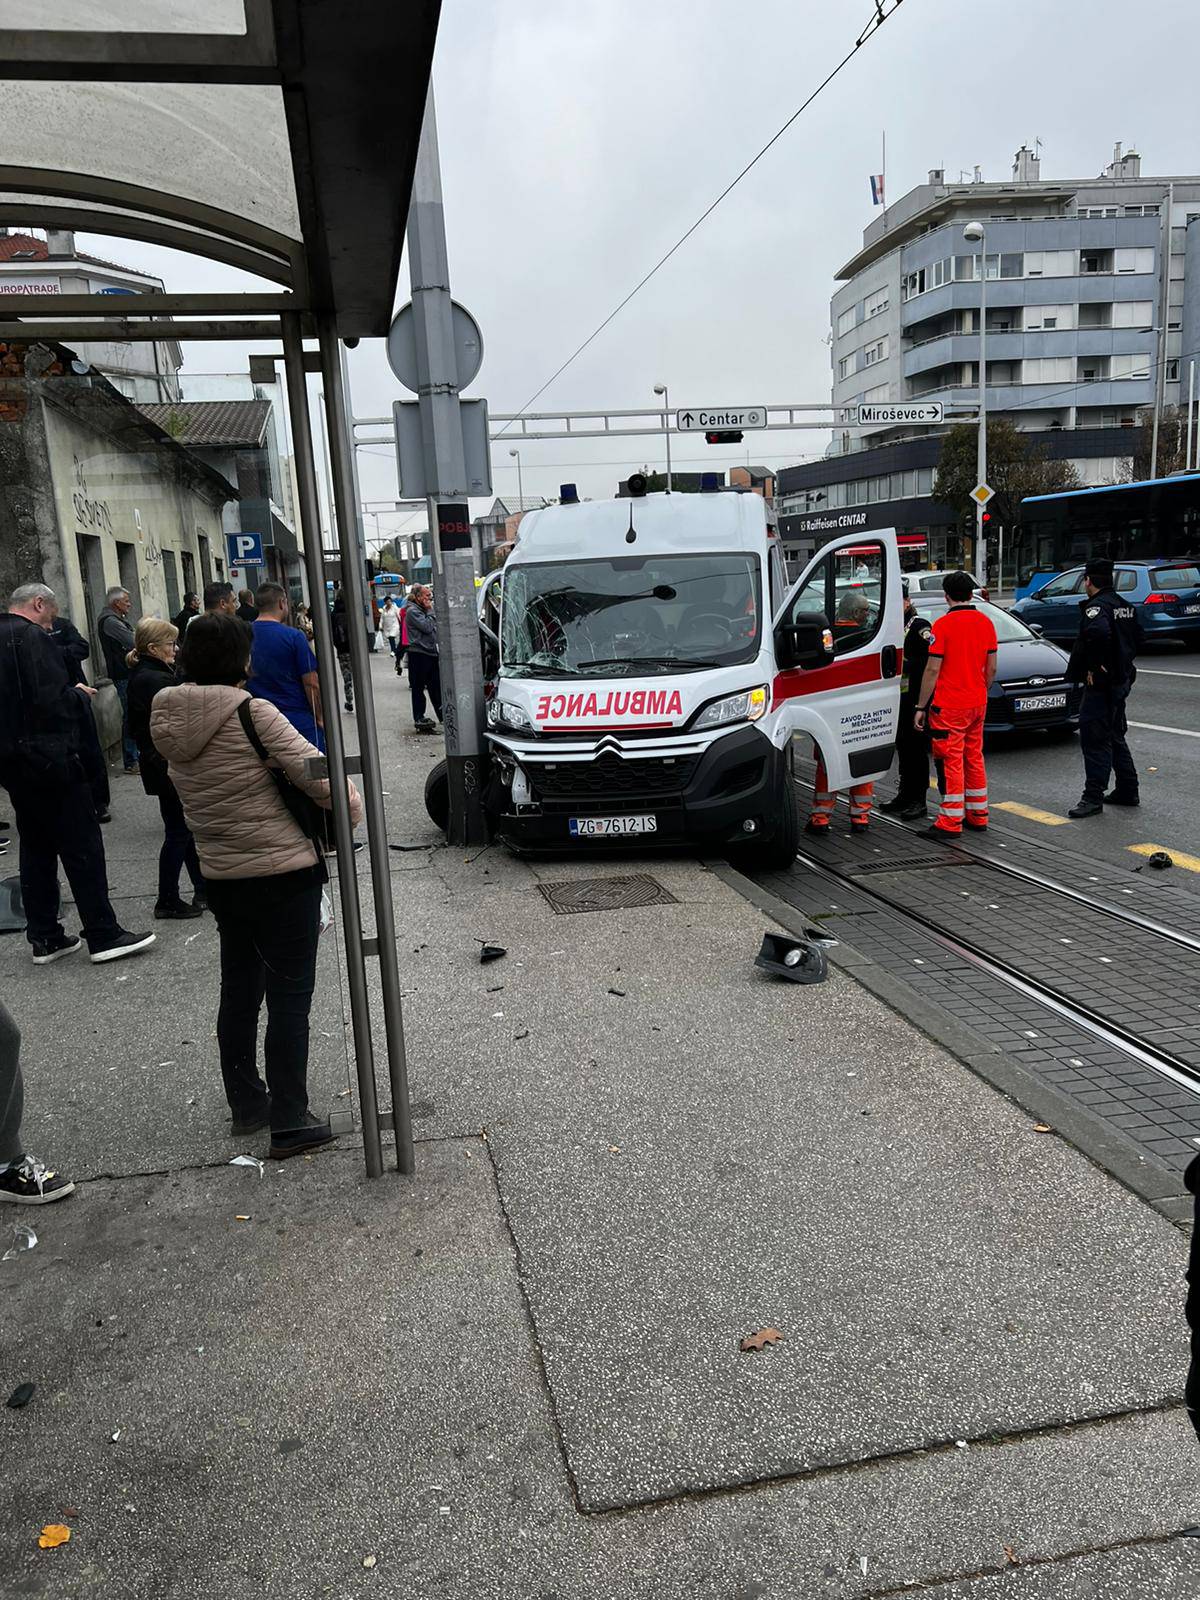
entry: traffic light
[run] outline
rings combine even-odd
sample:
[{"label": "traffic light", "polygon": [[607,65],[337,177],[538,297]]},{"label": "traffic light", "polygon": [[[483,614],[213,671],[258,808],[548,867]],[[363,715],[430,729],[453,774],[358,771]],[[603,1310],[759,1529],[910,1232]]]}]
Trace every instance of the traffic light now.
[{"label": "traffic light", "polygon": [[739,429],[707,431],[705,435],[707,444],[737,444],[743,441],[743,432]]},{"label": "traffic light", "polygon": [[986,528],[991,520],[991,513],[985,509],[982,513],[981,519],[982,525]]}]

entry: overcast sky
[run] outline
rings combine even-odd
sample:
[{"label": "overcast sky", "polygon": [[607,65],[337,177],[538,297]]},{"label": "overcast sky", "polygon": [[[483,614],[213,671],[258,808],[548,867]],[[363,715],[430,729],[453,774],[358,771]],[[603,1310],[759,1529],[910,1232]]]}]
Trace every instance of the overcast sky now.
[{"label": "overcast sky", "polygon": [[[1200,122],[1177,64],[1195,59],[1200,24],[1177,0],[944,0],[906,1],[668,265],[543,397],[534,409],[648,405],[655,382],[668,382],[673,406],[821,401],[829,397],[828,305],[835,271],[855,252],[872,214],[868,175],[879,170],[881,133],[886,129],[888,197],[894,200],[940,165],[951,179],[979,164],[987,180],[1007,179],[1019,144],[1043,140],[1043,177],[1095,176],[1110,159],[1115,139],[1136,144],[1153,176],[1200,171]],[[839,61],[870,16],[874,0],[508,0],[444,0],[435,70],[453,292],[481,321],[487,355],[472,393],[486,395],[493,413],[517,411]],[[575,479],[584,495],[607,496],[632,466],[662,464],[662,439],[527,444],[523,450],[524,492],[555,495],[560,481]],[[825,433],[747,434],[746,446],[726,450],[676,441],[674,465],[694,469],[749,459],[776,467],[822,453]],[[354,410],[381,415],[401,393],[376,341],[351,353]],[[110,242],[104,252],[134,265],[167,264],[168,289],[234,282],[236,275],[131,244]],[[387,450],[360,456],[364,496],[389,499],[397,493],[393,460]],[[498,444],[493,459],[495,490],[516,492],[515,464]],[[193,347],[188,366],[210,371],[234,352]],[[405,265],[397,299],[408,298]]]}]

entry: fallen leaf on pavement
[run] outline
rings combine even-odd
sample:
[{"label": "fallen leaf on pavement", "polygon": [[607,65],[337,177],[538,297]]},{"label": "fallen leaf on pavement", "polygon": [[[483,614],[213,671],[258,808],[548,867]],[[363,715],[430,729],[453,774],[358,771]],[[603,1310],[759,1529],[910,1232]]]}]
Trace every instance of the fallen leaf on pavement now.
[{"label": "fallen leaf on pavement", "polygon": [[39,1547],[45,1549],[52,1549],[69,1542],[71,1535],[71,1529],[63,1524],[48,1524],[42,1528],[38,1541]]},{"label": "fallen leaf on pavement", "polygon": [[1033,1125],[1033,1131],[1039,1133],[1047,1133],[1053,1131],[1052,1126],[1042,1123],[1037,1123]]},{"label": "fallen leaf on pavement", "polygon": [[1003,1546],[1004,1553],[1010,1565],[1017,1566],[1020,1564],[1019,1559],[1015,1552],[1014,1548],[1008,1545]]},{"label": "fallen leaf on pavement", "polygon": [[782,1339],[782,1334],[776,1329],[772,1327],[765,1327],[742,1339],[739,1347],[742,1352],[760,1351],[769,1345],[773,1345]]}]

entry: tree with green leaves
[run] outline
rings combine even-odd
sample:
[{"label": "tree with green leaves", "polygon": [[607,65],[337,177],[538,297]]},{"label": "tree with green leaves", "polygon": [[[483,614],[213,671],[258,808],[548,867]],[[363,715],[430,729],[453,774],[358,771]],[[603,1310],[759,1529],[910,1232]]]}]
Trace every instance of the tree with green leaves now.
[{"label": "tree with green leaves", "polygon": [[[1082,487],[1078,474],[1069,461],[1049,459],[1045,443],[1002,418],[987,421],[987,479],[996,494],[987,506],[996,524],[1011,529],[1020,521],[1019,510],[1021,501],[1028,496],[1066,491]],[[975,516],[975,503],[969,493],[977,484],[977,453],[978,429],[974,423],[961,423],[949,429],[945,435],[934,487],[934,498],[951,507],[965,521]]]}]

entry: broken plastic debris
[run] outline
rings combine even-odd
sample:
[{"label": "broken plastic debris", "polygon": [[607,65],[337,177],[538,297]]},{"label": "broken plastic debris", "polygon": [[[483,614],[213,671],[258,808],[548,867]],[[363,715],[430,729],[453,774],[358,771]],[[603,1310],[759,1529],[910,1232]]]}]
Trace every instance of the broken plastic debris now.
[{"label": "broken plastic debris", "polygon": [[956,1440],[955,1443],[957,1449],[967,1449],[967,1440]]},{"label": "broken plastic debris", "polygon": [[451,1507],[448,1505],[440,1505],[438,1509],[440,1515],[447,1516],[451,1513]]},{"label": "broken plastic debris", "polygon": [[615,987],[609,987],[608,992],[611,995],[618,997],[625,997],[627,992],[621,988]]},{"label": "broken plastic debris", "polygon": [[[377,1563],[377,1558],[373,1553],[364,1557],[362,1561],[363,1568],[370,1569],[375,1567]],[[397,848],[395,845],[390,848]]]},{"label": "broken plastic debris", "polygon": [[19,1409],[25,1406],[32,1397],[35,1391],[35,1387],[33,1383],[26,1382],[19,1385],[10,1395],[6,1403],[9,1409]]},{"label": "broken plastic debris", "polygon": [[261,1159],[248,1154],[241,1154],[231,1159],[229,1164],[257,1168],[260,1179],[263,1175],[264,1163]]},{"label": "broken plastic debris", "polygon": [[238,1222],[253,1220],[249,1214],[235,1214],[235,1220],[240,1221]]},{"label": "broken plastic debris", "polygon": [[480,964],[487,964],[507,955],[507,948],[486,943],[482,943],[480,954]]},{"label": "broken plastic debris", "polygon": [[64,1524],[47,1524],[42,1529],[38,1539],[39,1547],[43,1549],[52,1549],[69,1542],[71,1535],[71,1529]]},{"label": "broken plastic debris", "polygon": [[529,1037],[529,1030],[525,1030],[514,1035],[514,1042],[519,1042]]},{"label": "broken plastic debris", "polygon": [[860,1569],[863,1576],[866,1575],[868,1568],[868,1557],[863,1556],[859,1558]]},{"label": "broken plastic debris", "polygon": [[1033,1126],[1033,1131],[1037,1133],[1047,1133],[1053,1131],[1050,1125],[1042,1123],[1035,1123]]},{"label": "broken plastic debris", "polygon": [[38,1238],[34,1230],[27,1225],[21,1224],[13,1228],[13,1243],[0,1259],[0,1261],[7,1261],[16,1258],[20,1253],[35,1248],[38,1242]]},{"label": "broken plastic debris", "polygon": [[1174,866],[1173,858],[1166,851],[1156,851],[1148,857],[1147,863],[1152,869],[1163,870]]},{"label": "broken plastic debris", "polygon": [[112,1433],[111,1438],[111,1442],[118,1442],[121,1435],[121,1431],[119,1428]]}]

